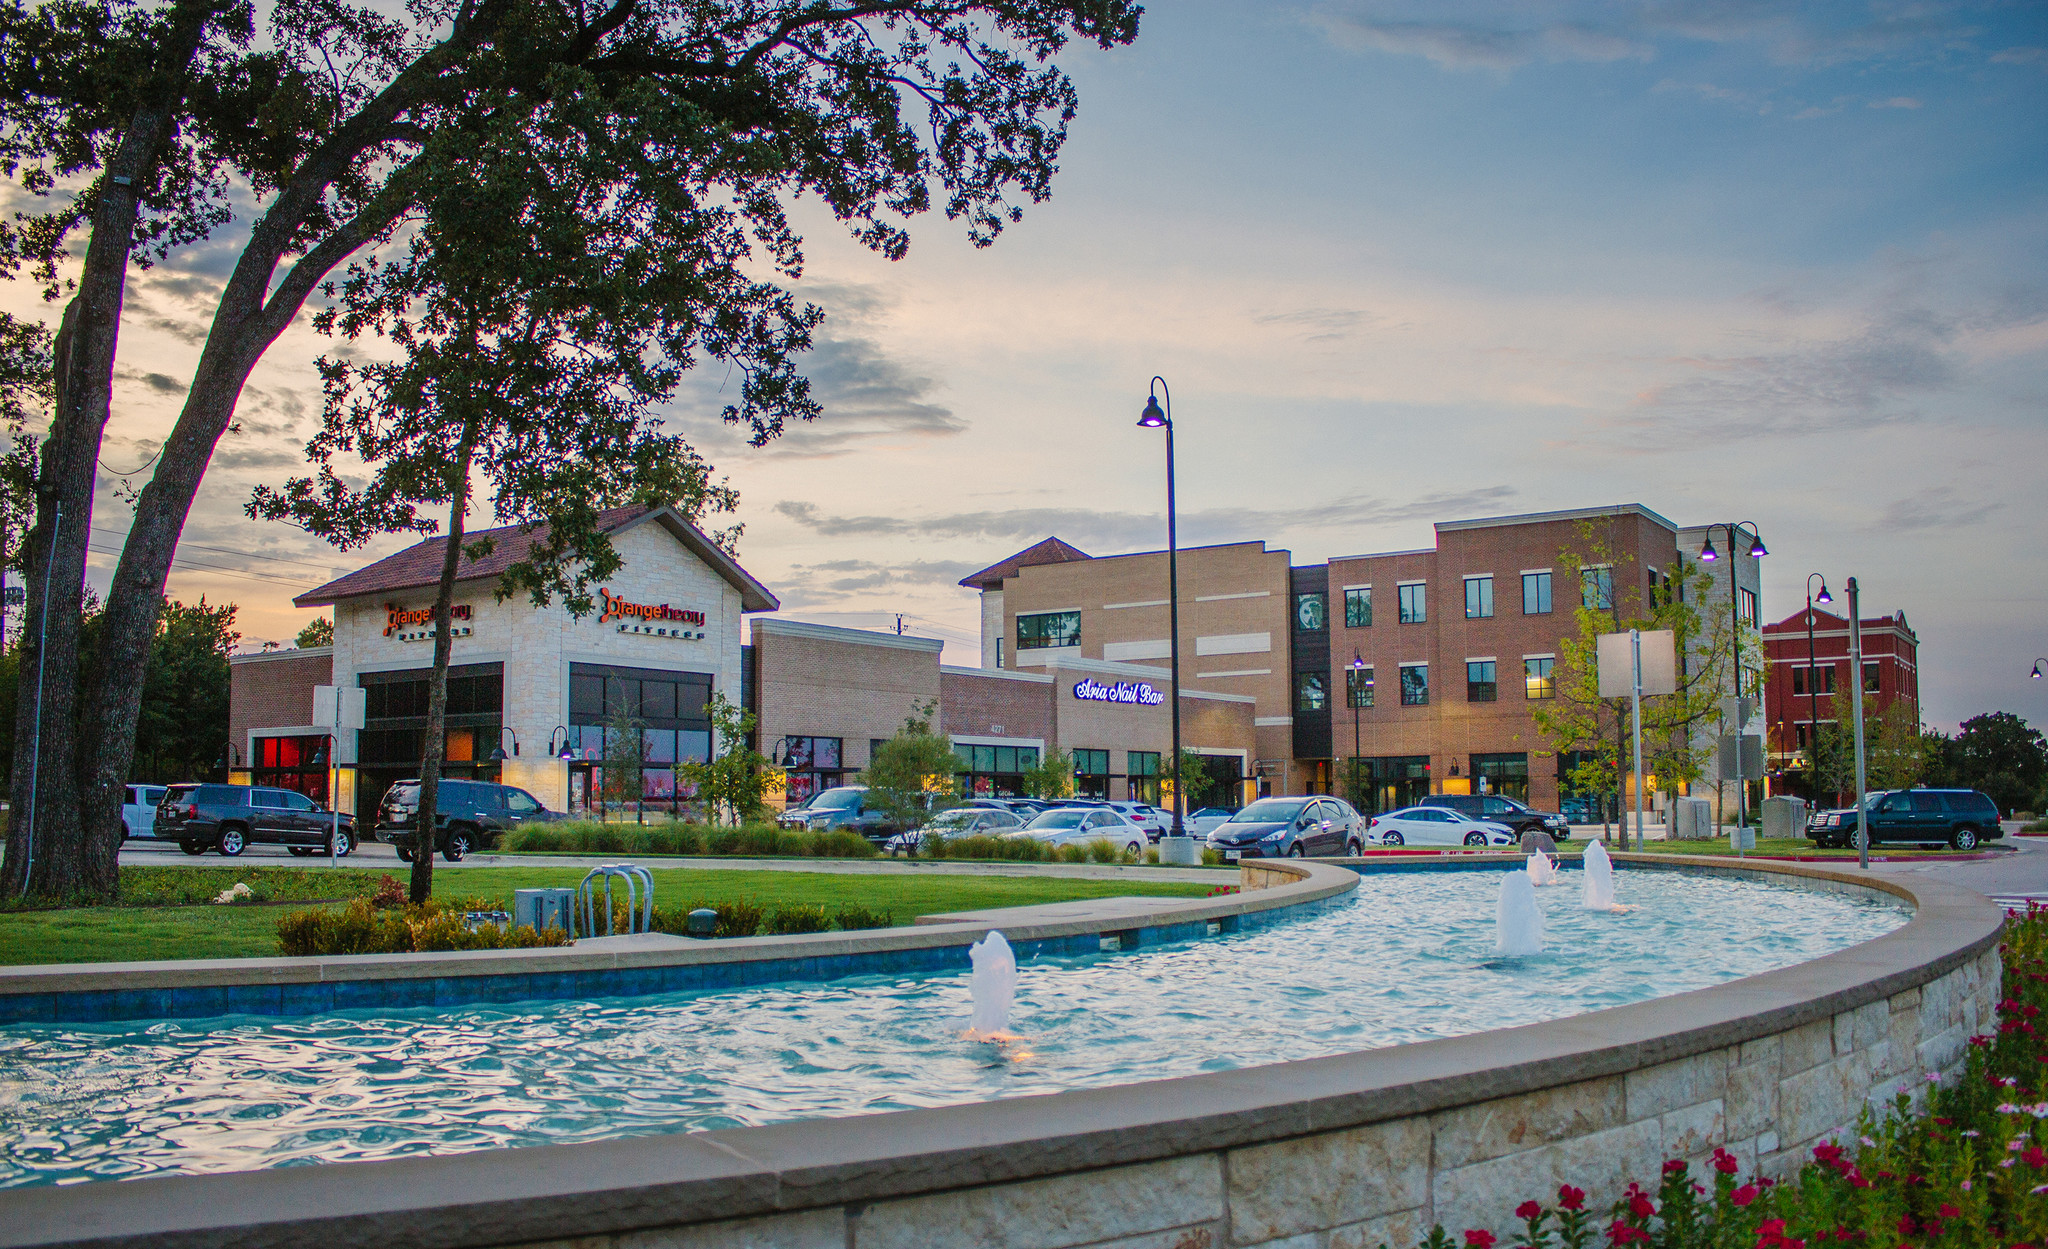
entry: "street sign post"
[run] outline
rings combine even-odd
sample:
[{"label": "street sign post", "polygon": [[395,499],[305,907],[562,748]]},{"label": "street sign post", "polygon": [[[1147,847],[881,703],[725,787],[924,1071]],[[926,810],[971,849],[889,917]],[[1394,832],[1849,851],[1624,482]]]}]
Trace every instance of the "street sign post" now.
[{"label": "street sign post", "polygon": [[329,845],[331,866],[338,865],[339,822],[338,761],[338,729],[362,729],[366,722],[366,689],[316,684],[313,694],[312,725],[329,729],[328,762],[331,827]]},{"label": "street sign post", "polygon": [[[1675,632],[1668,630],[1644,632],[1633,629],[1625,633],[1603,634],[1597,639],[1596,660],[1599,697],[1608,698],[1630,698],[1633,741],[1633,777],[1636,849],[1642,850],[1644,834],[1644,779],[1642,755],[1641,700],[1643,696],[1668,694],[1676,692]],[[1626,849],[1627,839],[1625,830],[1622,841]]]}]

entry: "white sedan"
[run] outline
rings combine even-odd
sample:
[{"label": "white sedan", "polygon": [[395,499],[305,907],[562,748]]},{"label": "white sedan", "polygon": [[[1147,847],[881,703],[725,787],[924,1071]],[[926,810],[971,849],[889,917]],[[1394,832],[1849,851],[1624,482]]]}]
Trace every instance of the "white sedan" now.
[{"label": "white sedan", "polygon": [[1474,847],[1510,847],[1520,844],[1517,835],[1506,825],[1478,819],[1444,807],[1418,806],[1398,810],[1372,818],[1366,838],[1376,844],[1391,846],[1410,845],[1460,845]]},{"label": "white sedan", "polygon": [[1010,838],[1027,838],[1057,846],[1084,845],[1098,841],[1108,841],[1125,851],[1142,859],[1147,843],[1145,830],[1114,809],[1107,807],[1064,807],[1047,810],[1032,820],[1024,829],[1006,834]]},{"label": "white sedan", "polygon": [[1195,836],[1206,838],[1215,828],[1228,820],[1232,813],[1224,808],[1209,807],[1192,812],[1186,818],[1186,825]]}]

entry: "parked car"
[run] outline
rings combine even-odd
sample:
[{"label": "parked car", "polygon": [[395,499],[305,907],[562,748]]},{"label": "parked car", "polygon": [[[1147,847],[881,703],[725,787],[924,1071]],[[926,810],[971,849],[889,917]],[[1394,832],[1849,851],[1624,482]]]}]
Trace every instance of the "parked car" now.
[{"label": "parked car", "polygon": [[[566,818],[563,813],[551,811],[529,793],[514,786],[472,780],[444,779],[439,783],[436,800],[435,846],[449,862],[458,861],[472,851],[492,849],[506,831],[525,823],[555,822]],[[386,792],[377,810],[374,838],[392,845],[401,861],[413,860],[420,786],[417,778],[395,782]]]},{"label": "parked car", "polygon": [[1443,807],[1483,821],[1506,825],[1518,834],[1531,831],[1545,832],[1559,843],[1570,839],[1569,821],[1563,813],[1538,811],[1517,800],[1499,795],[1455,794],[1438,794],[1423,798],[1415,805]]},{"label": "parked car", "polygon": [[1475,847],[1517,846],[1519,835],[1506,824],[1474,818],[1459,811],[1432,805],[1418,805],[1373,817],[1368,828],[1368,840],[1380,845],[1461,845]]},{"label": "parked car", "polygon": [[874,842],[884,843],[897,832],[903,831],[902,823],[868,803],[868,786],[850,785],[825,789],[801,806],[783,812],[778,822],[784,827],[819,832],[841,829],[857,832]]},{"label": "parked car", "polygon": [[[1565,798],[1560,801],[1560,813],[1572,824],[1590,824],[1602,822],[1602,800],[1597,797],[1578,796]],[[1610,819],[1614,813],[1610,809],[1609,813]]]},{"label": "parked car", "polygon": [[[326,852],[336,819],[327,809],[301,794],[284,789],[225,784],[202,783],[169,786],[157,808],[152,827],[157,839],[176,841],[187,854],[198,856],[212,848],[229,857],[239,856],[249,844],[284,844],[296,855]],[[339,837],[333,852],[345,857],[356,845],[357,833],[353,816],[339,815]]]},{"label": "parked car", "polygon": [[[1981,791],[1953,789],[1914,789],[1866,793],[1865,802],[1867,817],[1865,822],[1871,844],[1886,842],[1920,843],[1931,848],[1944,844],[1961,851],[1973,850],[1981,841],[2003,837],[1997,804]],[[1858,826],[1856,807],[1818,812],[1808,824],[1808,836],[1822,847],[1844,848],[1854,844]]]},{"label": "parked car", "polygon": [[1106,805],[1122,814],[1133,823],[1144,829],[1150,841],[1157,842],[1172,826],[1172,813],[1146,803],[1124,801],[1110,801]]},{"label": "parked car", "polygon": [[155,839],[156,810],[169,787],[163,785],[130,783],[125,787],[122,811],[122,826],[124,838]]},{"label": "parked car", "polygon": [[892,852],[915,852],[928,836],[943,840],[975,836],[999,836],[1023,828],[1024,818],[1010,811],[985,806],[967,806],[940,812],[921,828],[894,834],[885,842],[885,848]]},{"label": "parked car", "polygon": [[1232,813],[1226,809],[1214,807],[1207,807],[1188,814],[1184,819],[1184,823],[1191,835],[1206,838],[1216,827],[1229,819]]},{"label": "parked car", "polygon": [[1246,858],[1357,854],[1363,849],[1362,819],[1348,803],[1330,796],[1267,797],[1253,802],[1216,826],[1208,835],[1208,846],[1220,851],[1226,862]]},{"label": "parked car", "polygon": [[1086,844],[1097,841],[1109,841],[1128,853],[1142,857],[1147,841],[1145,831],[1121,813],[1106,806],[1085,807],[1067,806],[1054,808],[1037,815],[1022,829],[1004,835],[1011,838],[1028,838],[1058,846]]}]

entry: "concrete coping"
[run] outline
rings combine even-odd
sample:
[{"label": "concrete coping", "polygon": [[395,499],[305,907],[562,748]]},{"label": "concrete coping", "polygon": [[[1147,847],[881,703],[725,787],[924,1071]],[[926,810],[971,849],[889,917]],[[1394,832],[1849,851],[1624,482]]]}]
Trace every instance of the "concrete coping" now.
[{"label": "concrete coping", "polygon": [[[1717,859],[1616,855],[1629,866],[1710,871],[1893,894],[1916,907],[1912,920],[1892,933],[1812,961],[1690,992],[1546,1022],[1446,1039],[1221,1072],[930,1109],[611,1141],[1,1192],[0,1244],[186,1247],[396,1243],[433,1247],[504,1245],[847,1205],[1141,1162],[1352,1128],[1636,1070],[1815,1023],[1935,980],[1998,942],[2004,913],[1978,894],[1939,881],[1898,882],[1789,864],[1730,865]],[[1311,867],[1298,884],[1314,886],[1329,868]]]}]

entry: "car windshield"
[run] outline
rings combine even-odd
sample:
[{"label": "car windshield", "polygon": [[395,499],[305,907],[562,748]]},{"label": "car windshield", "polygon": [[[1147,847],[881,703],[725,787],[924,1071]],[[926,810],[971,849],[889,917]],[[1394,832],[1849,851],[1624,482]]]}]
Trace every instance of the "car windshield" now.
[{"label": "car windshield", "polygon": [[1304,809],[1308,799],[1262,799],[1247,806],[1231,817],[1230,822],[1277,822],[1292,819]]},{"label": "car windshield", "polygon": [[854,789],[832,789],[819,794],[806,805],[807,809],[815,811],[848,809],[858,805],[862,791]]},{"label": "car windshield", "polygon": [[972,808],[952,810],[940,813],[929,822],[931,826],[937,828],[953,828],[966,826],[979,814],[978,810]]},{"label": "car windshield", "polygon": [[1080,809],[1067,808],[1048,811],[1033,819],[1027,827],[1033,829],[1058,829],[1078,827],[1090,812]]}]

